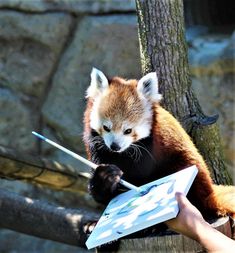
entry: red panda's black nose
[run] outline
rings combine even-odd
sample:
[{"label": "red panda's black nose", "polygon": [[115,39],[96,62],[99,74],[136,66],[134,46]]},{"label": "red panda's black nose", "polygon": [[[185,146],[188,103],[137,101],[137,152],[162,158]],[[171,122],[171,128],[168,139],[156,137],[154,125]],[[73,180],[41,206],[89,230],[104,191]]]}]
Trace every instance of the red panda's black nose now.
[{"label": "red panda's black nose", "polygon": [[119,151],[120,150],[120,146],[114,142],[113,142],[110,147],[113,151]]}]

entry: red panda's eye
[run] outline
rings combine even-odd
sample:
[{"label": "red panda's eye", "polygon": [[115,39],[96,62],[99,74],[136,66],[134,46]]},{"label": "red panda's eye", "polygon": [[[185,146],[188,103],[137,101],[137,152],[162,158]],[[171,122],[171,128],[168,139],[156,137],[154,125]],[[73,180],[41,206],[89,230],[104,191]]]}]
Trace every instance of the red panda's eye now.
[{"label": "red panda's eye", "polygon": [[132,131],[132,129],[128,129],[124,131],[125,136],[126,135],[131,133]]},{"label": "red panda's eye", "polygon": [[103,125],[103,129],[107,132],[110,132],[110,130],[107,126]]}]

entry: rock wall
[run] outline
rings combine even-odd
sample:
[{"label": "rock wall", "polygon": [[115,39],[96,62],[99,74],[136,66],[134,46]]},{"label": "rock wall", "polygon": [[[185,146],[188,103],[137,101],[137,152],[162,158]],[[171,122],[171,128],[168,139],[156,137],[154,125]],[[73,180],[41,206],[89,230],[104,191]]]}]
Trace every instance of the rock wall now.
[{"label": "rock wall", "polygon": [[[85,91],[89,84],[90,72],[94,65],[110,75],[121,75],[127,77],[140,77],[140,70],[136,15],[129,10],[134,11],[134,1],[125,1],[124,5],[122,1],[73,1],[18,1],[0,1],[0,9],[0,105],[5,108],[1,113],[0,133],[2,137],[0,144],[20,149],[26,152],[42,154],[61,161],[73,160],[51,147],[40,143],[31,134],[32,129],[42,132],[49,137],[61,142],[78,152],[84,152],[82,140],[83,126],[82,122],[83,116]],[[118,14],[109,14],[116,11]]]},{"label": "rock wall", "polygon": [[[104,0],[100,1],[90,0],[50,0],[37,0],[33,1],[23,0],[0,0],[0,141],[0,145],[16,148],[22,151],[43,156],[65,163],[69,163],[83,171],[87,169],[81,164],[63,153],[48,145],[41,143],[31,135],[31,131],[35,130],[79,153],[85,155],[82,140],[83,125],[84,95],[89,82],[91,68],[95,66],[111,76],[116,75],[139,78],[141,74],[137,28],[137,23],[134,0]],[[193,85],[198,94],[202,106],[208,114],[219,113],[222,134],[225,147],[227,160],[231,168],[235,158],[234,118],[234,100],[233,96],[234,86],[234,36],[231,31],[211,33],[207,27],[194,27],[187,31],[189,46],[189,59],[191,64]],[[76,252],[76,248],[26,236],[0,229],[0,252]],[[79,202],[74,194],[58,193],[45,189],[30,186],[23,183],[0,180],[0,186],[33,197],[45,199],[65,205],[79,207]],[[9,243],[9,240],[16,243]]]}]

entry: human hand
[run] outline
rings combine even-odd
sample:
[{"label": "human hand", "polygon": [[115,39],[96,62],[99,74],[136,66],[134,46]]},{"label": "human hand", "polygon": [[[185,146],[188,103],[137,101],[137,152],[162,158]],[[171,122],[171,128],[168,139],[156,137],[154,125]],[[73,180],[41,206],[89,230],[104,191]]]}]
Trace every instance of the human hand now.
[{"label": "human hand", "polygon": [[199,240],[199,236],[198,234],[200,231],[202,226],[209,226],[209,225],[203,218],[199,210],[189,202],[189,200],[181,193],[176,193],[176,198],[178,202],[180,211],[177,217],[173,219],[166,221],[167,226],[171,229],[175,231],[191,238],[195,240]]},{"label": "human hand", "polygon": [[181,193],[176,193],[176,198],[178,202],[180,211],[177,217],[166,222],[169,228],[199,242],[207,251],[209,253],[231,253],[235,252],[235,241],[213,228],[204,220],[201,214],[197,208],[191,204],[185,196]]}]

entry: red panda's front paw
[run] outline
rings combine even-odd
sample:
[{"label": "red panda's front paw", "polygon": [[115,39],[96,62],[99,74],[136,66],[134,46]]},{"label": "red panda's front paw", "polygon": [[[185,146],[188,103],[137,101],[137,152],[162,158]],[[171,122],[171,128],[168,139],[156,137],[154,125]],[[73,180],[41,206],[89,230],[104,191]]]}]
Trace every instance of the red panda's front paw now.
[{"label": "red panda's front paw", "polygon": [[118,184],[120,181],[121,177],[123,173],[116,165],[99,165],[95,171],[89,183],[89,189],[90,193],[96,201],[101,203],[106,204],[115,196],[118,194]]}]

